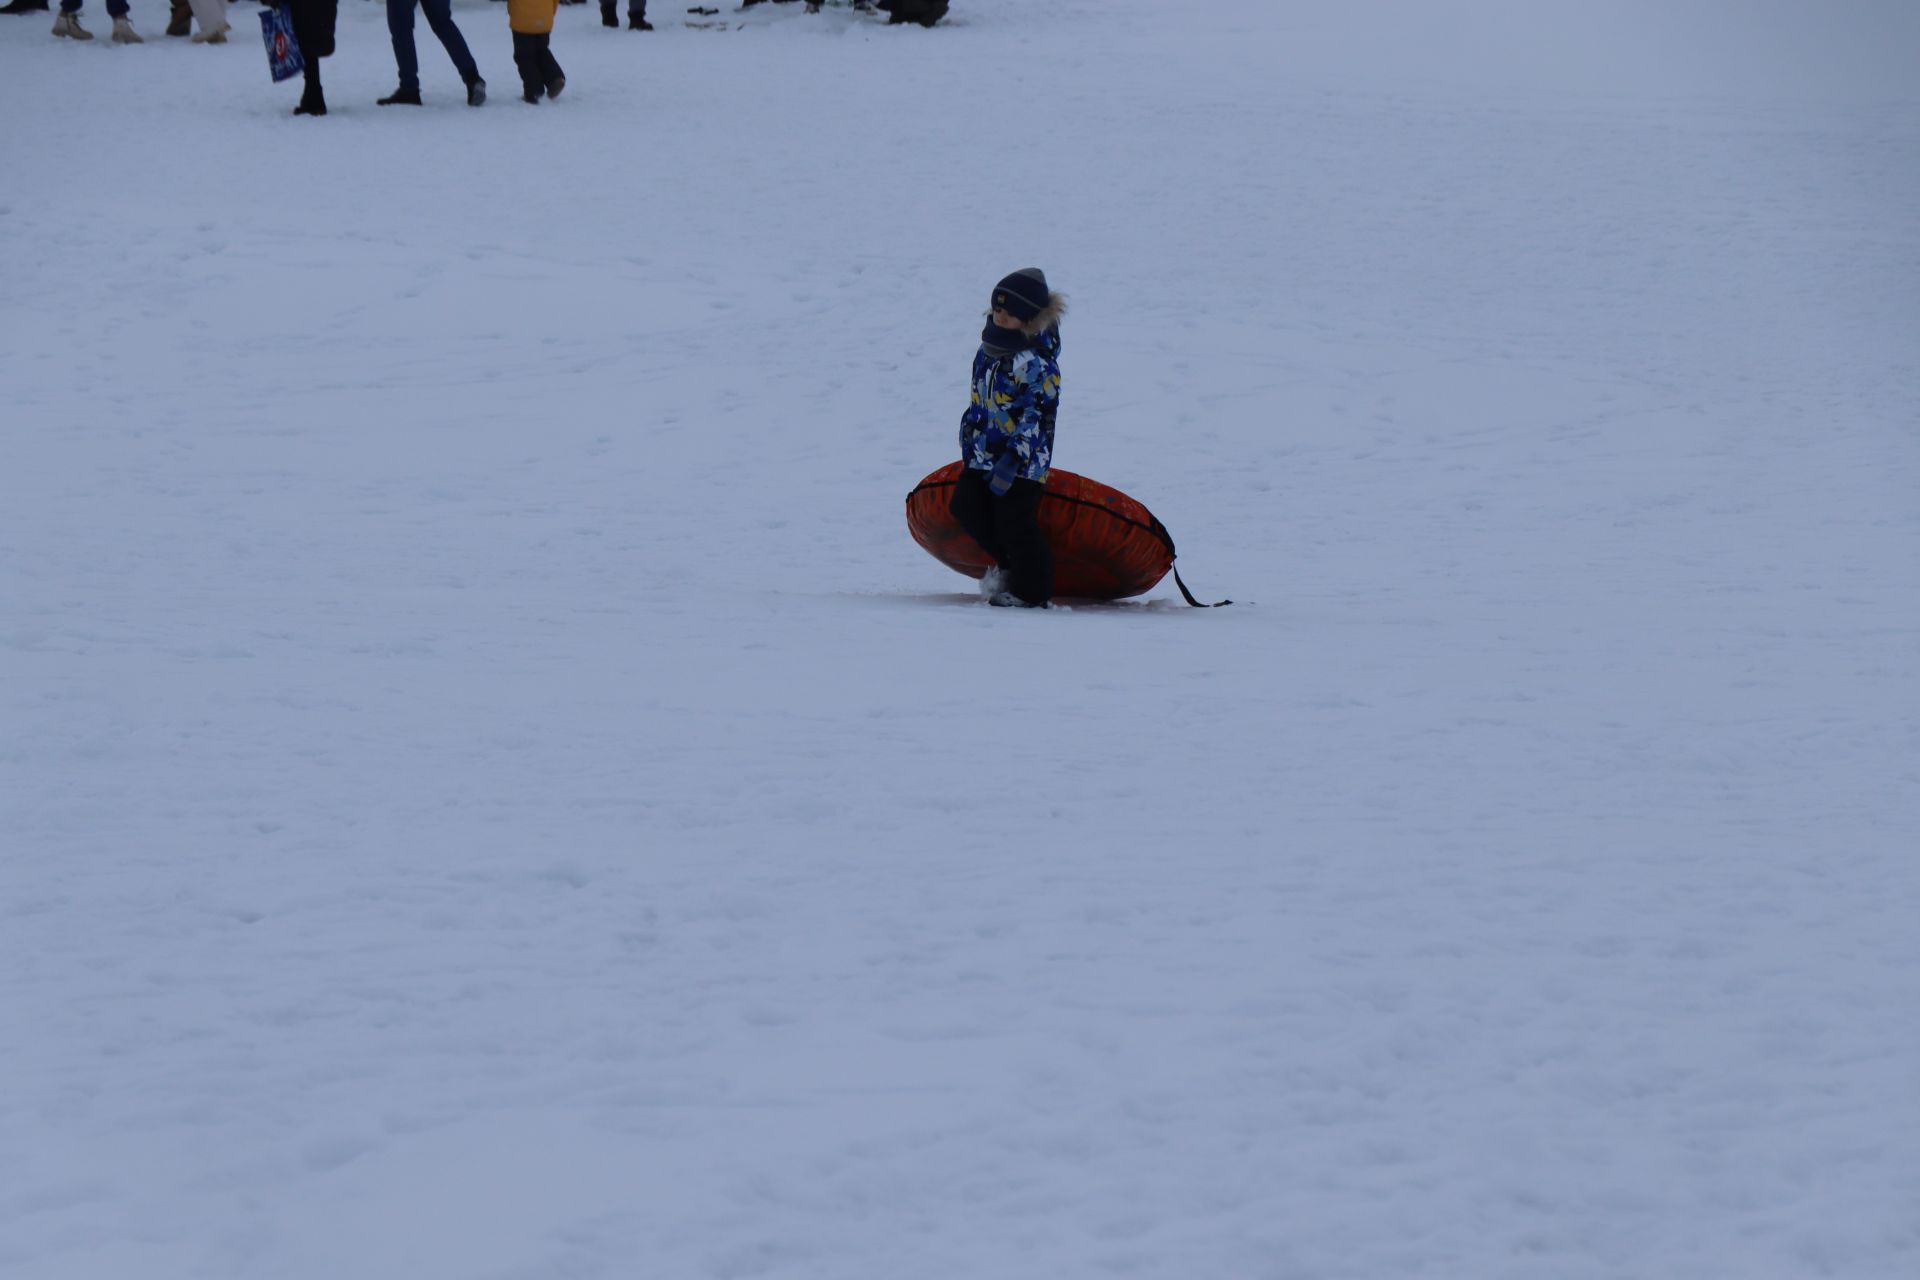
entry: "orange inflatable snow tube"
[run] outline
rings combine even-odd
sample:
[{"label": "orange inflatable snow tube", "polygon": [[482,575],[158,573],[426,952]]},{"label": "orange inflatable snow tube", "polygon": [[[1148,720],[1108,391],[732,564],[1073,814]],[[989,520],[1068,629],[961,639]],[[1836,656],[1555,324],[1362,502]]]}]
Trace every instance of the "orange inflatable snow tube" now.
[{"label": "orange inflatable snow tube", "polygon": [[[1151,590],[1173,567],[1176,549],[1168,532],[1144,505],[1118,490],[1064,469],[1051,468],[1037,512],[1038,526],[1047,539],[1055,561],[1055,594],[1104,601],[1136,596]],[[906,497],[906,520],[915,542],[948,567],[978,580],[993,563],[949,512],[950,497],[963,464],[957,460],[929,474]],[[1190,603],[1197,603],[1181,584],[1181,590]]]}]

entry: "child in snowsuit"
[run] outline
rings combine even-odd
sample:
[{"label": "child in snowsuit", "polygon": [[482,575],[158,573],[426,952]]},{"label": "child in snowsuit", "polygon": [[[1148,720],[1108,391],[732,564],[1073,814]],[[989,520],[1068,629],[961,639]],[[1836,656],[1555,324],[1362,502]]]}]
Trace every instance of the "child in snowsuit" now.
[{"label": "child in snowsuit", "polygon": [[536,105],[543,96],[557,98],[566,85],[564,73],[548,47],[559,0],[508,0],[515,63],[523,83],[523,101]]},{"label": "child in snowsuit", "polygon": [[1003,607],[1046,607],[1054,589],[1051,551],[1037,524],[1037,511],[1050,467],[1061,378],[1059,322],[1065,311],[1065,298],[1051,290],[1040,268],[1026,268],[1008,275],[995,286],[980,349],[974,357],[971,398],[959,429],[963,466],[949,505],[955,520],[997,563],[982,581],[990,604]]}]

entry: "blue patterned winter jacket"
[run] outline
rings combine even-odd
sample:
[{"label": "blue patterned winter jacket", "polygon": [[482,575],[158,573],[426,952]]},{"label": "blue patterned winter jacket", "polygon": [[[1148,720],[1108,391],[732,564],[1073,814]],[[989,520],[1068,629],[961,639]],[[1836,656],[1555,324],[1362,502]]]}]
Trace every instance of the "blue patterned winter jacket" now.
[{"label": "blue patterned winter jacket", "polygon": [[1050,468],[1061,379],[1058,359],[1061,348],[1059,329],[1049,327],[1027,349],[995,358],[982,346],[974,359],[970,402],[961,422],[960,439],[963,460],[969,468],[991,472],[1010,451],[1015,459],[1014,477],[1044,482]]}]

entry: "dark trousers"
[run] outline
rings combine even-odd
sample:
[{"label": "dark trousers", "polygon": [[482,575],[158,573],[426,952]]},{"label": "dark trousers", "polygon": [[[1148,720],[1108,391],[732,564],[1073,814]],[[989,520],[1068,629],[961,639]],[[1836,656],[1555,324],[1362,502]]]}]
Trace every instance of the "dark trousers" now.
[{"label": "dark trousers", "polygon": [[1044,483],[1023,479],[1015,480],[1006,495],[994,496],[988,488],[986,472],[964,467],[956,481],[950,502],[950,511],[956,521],[1008,575],[1007,590],[1030,604],[1046,604],[1053,595],[1053,561],[1050,548],[1037,523],[1037,509],[1044,492]]},{"label": "dark trousers", "polygon": [[[128,17],[130,10],[129,0],[106,0],[106,9],[111,18]],[[61,0],[60,9],[62,13],[77,14],[81,12],[84,0]]]},{"label": "dark trousers", "polygon": [[335,34],[339,0],[291,0],[290,6],[292,23],[296,37],[309,70],[308,78],[310,82],[317,82],[318,72],[314,64],[320,58],[330,56],[335,50]]},{"label": "dark trousers", "polygon": [[476,63],[451,13],[451,0],[387,0],[387,19],[401,87],[419,91],[419,70],[414,38],[414,11],[416,6],[424,12],[430,28],[446,50],[463,82],[469,85],[480,78]]},{"label": "dark trousers", "polygon": [[531,34],[514,31],[512,34],[515,64],[526,90],[537,95],[544,92],[547,84],[562,77],[563,72],[550,50],[550,33]]}]

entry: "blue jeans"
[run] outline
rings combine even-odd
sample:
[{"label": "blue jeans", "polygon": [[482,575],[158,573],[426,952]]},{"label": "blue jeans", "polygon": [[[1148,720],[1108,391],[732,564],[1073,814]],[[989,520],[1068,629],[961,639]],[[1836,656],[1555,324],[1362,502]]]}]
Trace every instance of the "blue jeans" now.
[{"label": "blue jeans", "polygon": [[[428,24],[446,50],[463,82],[469,84],[480,78],[476,63],[451,13],[451,0],[387,0],[387,18],[401,87],[417,91],[419,87],[419,71],[414,39],[414,12],[416,5],[425,12]],[[128,0],[116,0],[124,6]]]},{"label": "blue jeans", "polygon": [[[111,18],[127,17],[130,11],[129,0],[106,0],[106,10]],[[61,0],[60,9],[63,14],[77,15],[81,12],[83,0]]]}]

